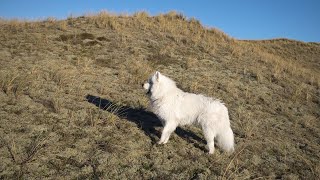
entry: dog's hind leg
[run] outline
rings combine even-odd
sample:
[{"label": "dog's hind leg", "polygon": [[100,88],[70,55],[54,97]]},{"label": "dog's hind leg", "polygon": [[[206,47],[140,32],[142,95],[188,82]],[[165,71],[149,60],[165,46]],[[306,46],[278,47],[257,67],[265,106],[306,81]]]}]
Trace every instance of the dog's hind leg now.
[{"label": "dog's hind leg", "polygon": [[172,132],[174,132],[175,128],[176,130],[177,124],[173,122],[168,121],[170,122],[166,122],[166,123],[162,132],[162,134],[160,140],[158,144],[166,144],[168,141]]},{"label": "dog's hind leg", "polygon": [[206,139],[207,143],[207,147],[209,151],[209,154],[213,154],[215,149],[214,144],[214,139],[215,135],[214,131],[210,128],[202,126],[203,131],[205,139]]},{"label": "dog's hind leg", "polygon": [[232,153],[234,150],[234,137],[232,129],[229,126],[226,130],[221,133],[217,134],[217,140],[218,146],[222,148],[224,150],[230,153]]}]

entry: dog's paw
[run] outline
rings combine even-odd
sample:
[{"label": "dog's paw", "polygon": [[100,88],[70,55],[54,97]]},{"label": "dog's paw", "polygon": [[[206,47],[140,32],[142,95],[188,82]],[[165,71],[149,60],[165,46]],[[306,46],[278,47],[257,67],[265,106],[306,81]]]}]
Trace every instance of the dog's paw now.
[{"label": "dog's paw", "polygon": [[166,144],[168,142],[166,141],[160,141],[158,142],[159,146],[161,144]]},{"label": "dog's paw", "polygon": [[215,148],[211,148],[207,147],[205,148],[207,149],[209,154],[214,154],[215,150]]}]

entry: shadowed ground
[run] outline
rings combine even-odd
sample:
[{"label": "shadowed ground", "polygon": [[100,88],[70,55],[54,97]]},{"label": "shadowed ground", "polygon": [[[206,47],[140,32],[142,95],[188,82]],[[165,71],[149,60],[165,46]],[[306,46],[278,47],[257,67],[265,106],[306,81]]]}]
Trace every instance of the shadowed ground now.
[{"label": "shadowed ground", "polygon": [[[86,98],[89,102],[95,105],[101,109],[105,110],[129,121],[136,123],[139,128],[141,128],[148,137],[151,138],[152,142],[155,143],[159,138],[161,133],[156,131],[155,127],[163,126],[162,125],[160,121],[156,116],[156,115],[143,109],[136,109],[126,106],[117,105],[117,104],[110,101],[106,99],[103,99],[99,97],[90,95],[87,95]],[[202,143],[206,143],[205,141],[195,134],[191,132],[178,127],[175,132],[178,135],[182,138],[186,139],[188,142],[192,142],[197,141]]]}]

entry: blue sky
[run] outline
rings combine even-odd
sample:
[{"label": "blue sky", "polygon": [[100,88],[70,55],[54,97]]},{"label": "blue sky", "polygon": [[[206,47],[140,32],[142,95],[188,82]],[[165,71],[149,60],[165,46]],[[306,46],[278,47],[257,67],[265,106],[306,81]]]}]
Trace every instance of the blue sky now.
[{"label": "blue sky", "polygon": [[223,0],[216,1],[214,0],[184,0],[157,0],[98,0],[19,0],[0,0],[0,17],[5,18],[36,19],[43,19],[47,17],[66,18],[72,14],[76,16],[91,12],[98,12],[102,10],[118,13],[131,13],[143,10],[148,12],[152,15],[163,13],[173,10],[183,13],[186,17],[194,17],[199,20],[203,25],[211,27],[216,27],[231,36],[238,39],[255,39],[286,38],[294,39],[309,42],[320,42],[320,0]]}]

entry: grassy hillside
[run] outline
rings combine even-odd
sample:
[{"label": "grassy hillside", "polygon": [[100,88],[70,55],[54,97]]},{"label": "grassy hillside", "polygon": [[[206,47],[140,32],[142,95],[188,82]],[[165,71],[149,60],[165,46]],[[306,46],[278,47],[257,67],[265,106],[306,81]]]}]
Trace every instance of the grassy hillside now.
[{"label": "grassy hillside", "polygon": [[[96,15],[88,15],[60,21],[52,18],[42,21],[33,22],[14,20],[0,20],[0,179],[125,179],[275,179],[320,179],[320,89],[320,44],[281,39],[258,41],[242,41],[234,39],[216,29],[203,27],[198,21],[173,12],[152,17],[143,12],[132,15],[114,15],[103,12]],[[235,133],[236,151],[230,155],[217,149],[214,155],[209,155],[205,149],[205,142],[200,128],[195,126],[178,128],[167,145],[157,145],[162,127],[157,118],[147,110],[148,100],[141,85],[156,69],[175,80],[182,89],[189,92],[200,93],[221,99],[229,109],[232,127]]]}]

